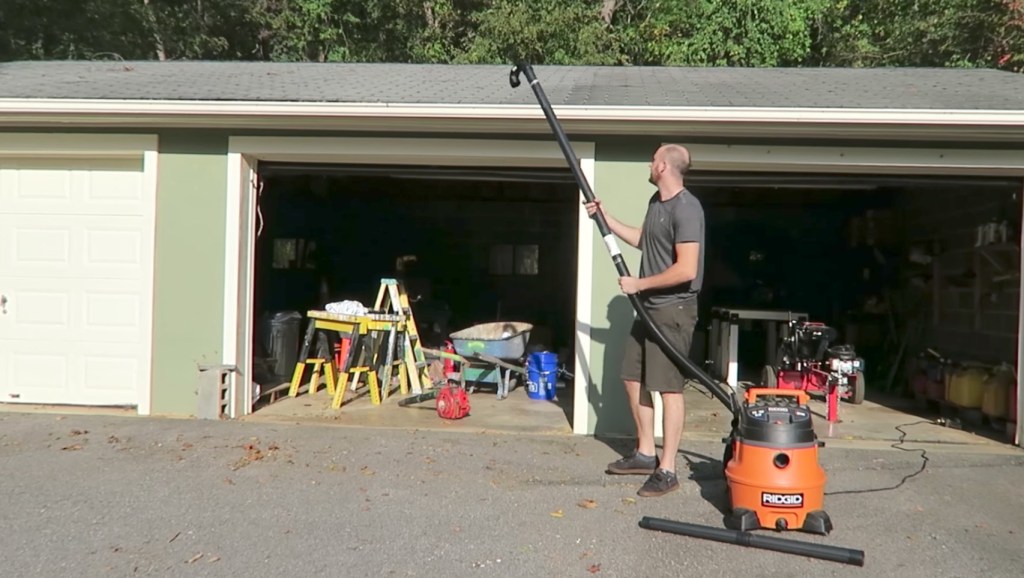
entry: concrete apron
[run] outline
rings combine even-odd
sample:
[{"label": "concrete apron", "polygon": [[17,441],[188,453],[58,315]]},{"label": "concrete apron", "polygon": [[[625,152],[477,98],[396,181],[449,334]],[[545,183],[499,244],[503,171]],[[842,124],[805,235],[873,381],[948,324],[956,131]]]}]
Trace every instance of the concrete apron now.
[{"label": "concrete apron", "polygon": [[[394,428],[522,435],[572,435],[571,418],[572,400],[541,401],[530,399],[521,386],[512,390],[508,398],[499,401],[492,390],[478,390],[470,396],[471,411],[469,416],[455,421],[442,419],[436,413],[433,400],[406,407],[396,405],[401,395],[393,395],[379,405],[372,405],[366,395],[353,399],[350,393],[341,409],[330,408],[330,398],[323,389],[311,396],[303,393],[294,398],[285,397],[242,419],[257,422],[280,422],[337,426]],[[912,401],[869,394],[869,398],[860,406],[842,402],[839,411],[839,423],[827,422],[825,400],[812,398],[810,408],[814,414],[815,430],[826,446],[874,449],[885,449],[899,441],[902,435],[897,426],[905,432],[904,449],[923,448],[932,451],[950,450],[977,453],[1018,453],[1024,451],[1008,442],[998,433],[984,425],[976,428],[977,434],[936,424],[937,414],[917,408]],[[683,440],[720,441],[728,432],[730,416],[726,408],[702,389],[691,387],[686,390],[686,421]]]}]

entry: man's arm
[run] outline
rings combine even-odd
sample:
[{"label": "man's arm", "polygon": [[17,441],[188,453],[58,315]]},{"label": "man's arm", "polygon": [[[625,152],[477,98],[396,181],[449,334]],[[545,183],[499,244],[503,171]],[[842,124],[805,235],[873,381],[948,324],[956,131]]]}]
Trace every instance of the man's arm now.
[{"label": "man's arm", "polygon": [[610,215],[604,208],[599,199],[585,204],[588,214],[593,218],[594,214],[598,211],[603,215],[610,231],[628,244],[635,248],[639,248],[642,229],[625,225]]},{"label": "man's arm", "polygon": [[675,262],[661,273],[640,279],[639,284],[640,291],[646,291],[674,286],[691,281],[696,278],[699,254],[699,243],[695,242],[675,243]]},{"label": "man's arm", "polygon": [[645,291],[665,288],[679,285],[693,280],[697,277],[700,249],[700,242],[703,236],[704,222],[703,209],[696,206],[681,206],[677,205],[678,209],[673,216],[674,246],[675,259],[673,264],[664,271],[660,273],[640,280],[640,290]]},{"label": "man's arm", "polygon": [[605,212],[604,215],[610,230],[628,244],[635,248],[639,248],[642,229],[624,224]]}]

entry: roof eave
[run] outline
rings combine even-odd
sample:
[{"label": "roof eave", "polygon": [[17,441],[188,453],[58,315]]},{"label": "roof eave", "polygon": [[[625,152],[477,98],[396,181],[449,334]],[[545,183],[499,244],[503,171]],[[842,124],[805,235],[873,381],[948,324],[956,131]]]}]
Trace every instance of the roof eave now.
[{"label": "roof eave", "polygon": [[[214,101],[17,99],[0,99],[0,127],[32,127],[203,128],[242,130],[424,132],[471,133],[485,131],[508,134],[536,134],[550,131],[539,105],[492,105]],[[679,134],[694,136],[802,138],[865,138],[887,140],[955,138],[959,141],[986,142],[1019,141],[1024,133],[1024,111],[964,110],[717,107],[616,106],[565,106],[553,107],[565,129],[575,135],[597,134],[616,135]]]}]

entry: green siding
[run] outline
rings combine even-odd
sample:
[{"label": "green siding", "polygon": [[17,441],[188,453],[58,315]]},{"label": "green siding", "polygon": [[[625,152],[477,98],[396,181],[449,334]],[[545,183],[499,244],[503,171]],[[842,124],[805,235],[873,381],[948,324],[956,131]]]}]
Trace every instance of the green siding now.
[{"label": "green siding", "polygon": [[224,282],[224,263],[227,172],[227,136],[196,131],[179,132],[160,133],[159,170],[156,210],[153,357],[152,380],[152,413],[164,415],[194,415],[196,410],[197,364],[221,362]]},{"label": "green siding", "polygon": [[[593,226],[593,243],[592,344],[588,357],[593,382],[590,386],[590,415],[588,419],[588,433],[600,436],[635,436],[635,429],[619,374],[623,346],[634,316],[632,305],[618,287],[618,275],[596,226]],[[611,214],[624,223],[639,226],[643,219],[647,199],[654,190],[648,182],[650,158],[659,141],[653,140],[647,142],[604,141],[598,143],[596,150],[594,192]],[[636,274],[639,267],[639,251],[619,240],[618,243],[630,272]]]}]

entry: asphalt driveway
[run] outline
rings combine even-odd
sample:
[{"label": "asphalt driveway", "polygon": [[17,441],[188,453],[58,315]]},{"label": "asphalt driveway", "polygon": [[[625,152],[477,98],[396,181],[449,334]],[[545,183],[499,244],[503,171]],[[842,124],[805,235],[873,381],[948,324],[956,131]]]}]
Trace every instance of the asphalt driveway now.
[{"label": "asphalt driveway", "polygon": [[1020,576],[1024,563],[1024,454],[1012,448],[981,453],[968,446],[930,445],[925,469],[896,489],[888,489],[922,467],[920,452],[878,448],[826,447],[822,458],[830,476],[826,505],[837,528],[826,538],[789,533],[787,537],[865,550],[867,562],[863,568],[693,539],[639,528],[640,517],[651,516],[721,526],[721,513],[715,508],[724,486],[713,460],[722,456],[720,443],[687,440],[683,445],[690,467],[680,491],[662,498],[641,498],[634,494],[642,478],[610,476],[602,470],[618,455],[611,445],[592,438],[258,423],[173,420],[113,416],[0,413],[0,489],[5,497],[0,532],[5,576],[269,576],[702,576]]}]

